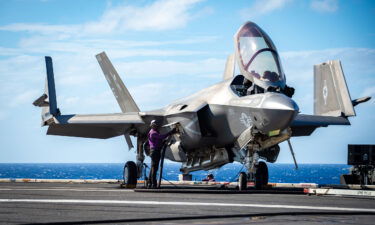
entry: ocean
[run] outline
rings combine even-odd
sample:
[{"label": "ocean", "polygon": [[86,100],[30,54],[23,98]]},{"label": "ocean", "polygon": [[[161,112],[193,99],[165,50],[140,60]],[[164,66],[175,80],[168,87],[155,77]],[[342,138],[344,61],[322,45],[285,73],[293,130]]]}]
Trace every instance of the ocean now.
[{"label": "ocean", "polygon": [[[122,173],[124,164],[118,163],[0,163],[0,178],[19,178],[42,179],[122,179]],[[294,164],[272,164],[268,163],[269,173],[269,182],[286,183],[306,183],[329,184],[340,184],[340,175],[349,173],[350,166],[343,164],[299,164],[299,170],[294,170]],[[217,181],[236,181],[239,171],[246,171],[241,164],[233,163],[214,170],[192,172],[193,180],[200,181],[210,173],[212,173]],[[163,177],[167,180],[178,180],[180,164],[166,163],[163,172]]]}]

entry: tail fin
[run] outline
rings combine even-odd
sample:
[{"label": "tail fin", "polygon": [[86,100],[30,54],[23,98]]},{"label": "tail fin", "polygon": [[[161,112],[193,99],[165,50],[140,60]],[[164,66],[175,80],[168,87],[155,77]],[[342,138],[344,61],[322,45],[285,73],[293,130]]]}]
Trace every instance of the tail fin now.
[{"label": "tail fin", "polygon": [[234,54],[232,54],[228,56],[227,59],[223,75],[223,80],[226,80],[232,78],[234,76],[234,72],[235,62]]},{"label": "tail fin", "polygon": [[55,87],[54,76],[52,59],[49,55],[45,57],[47,75],[45,85],[45,90],[44,94],[33,102],[34,106],[42,107],[42,125],[44,125],[48,124],[51,119],[55,116],[56,116],[60,115],[60,111],[57,107],[56,92]]},{"label": "tail fin", "polygon": [[338,60],[332,60],[322,64],[314,65],[314,115],[335,116],[343,116],[347,117],[356,115],[348,89],[341,65],[341,62]]},{"label": "tail fin", "polygon": [[117,72],[108,58],[105,52],[96,55],[96,57],[107,80],[110,87],[113,92],[120,107],[123,113],[124,112],[138,112],[140,111],[137,105],[124,84],[119,76]]}]

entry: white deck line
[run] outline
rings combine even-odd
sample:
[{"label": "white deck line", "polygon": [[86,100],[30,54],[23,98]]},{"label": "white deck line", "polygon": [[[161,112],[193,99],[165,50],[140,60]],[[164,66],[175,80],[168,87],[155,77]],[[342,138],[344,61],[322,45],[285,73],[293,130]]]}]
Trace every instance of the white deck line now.
[{"label": "white deck line", "polygon": [[2,178],[4,179],[0,179],[0,183],[95,183],[120,183],[121,181],[122,180],[112,179],[101,179],[97,180],[91,179],[39,179],[19,178],[15,178],[17,179],[9,178]]},{"label": "white deck line", "polygon": [[100,188],[102,189],[96,188],[0,188],[0,191],[67,191],[86,192],[132,192],[135,190],[125,189],[115,189],[117,190],[110,189],[106,189]]},{"label": "white deck line", "polygon": [[[99,183],[121,183],[123,180],[109,179],[102,179],[98,180],[88,179],[40,179],[18,178],[14,179],[12,178],[0,178],[0,183],[72,183],[83,184],[90,183],[94,184]],[[217,184],[224,185],[222,184],[229,185],[227,184],[236,186],[239,183],[235,182],[215,182],[195,181],[162,181],[162,184],[187,185],[193,185],[197,186],[202,185],[219,185]],[[288,187],[309,188],[316,188],[318,185],[314,183],[270,183],[271,186],[276,187]],[[143,181],[138,181],[138,184],[143,184]]]},{"label": "white deck line", "polygon": [[93,200],[71,199],[0,199],[0,203],[63,203],[77,204],[75,203],[84,204],[107,204],[140,205],[160,205],[183,206],[194,206],[217,207],[240,207],[263,208],[291,209],[313,210],[334,211],[340,211],[363,212],[370,212],[375,213],[375,209],[367,208],[356,208],[336,207],[314,206],[292,205],[286,205],[252,204],[226,203],[208,202],[178,202],[156,201],[138,201],[116,200]]},{"label": "white deck line", "polygon": [[375,197],[375,191],[373,190],[362,190],[344,189],[340,189],[322,188],[310,188],[308,191],[309,194],[324,195],[333,195],[352,196],[358,196]]}]

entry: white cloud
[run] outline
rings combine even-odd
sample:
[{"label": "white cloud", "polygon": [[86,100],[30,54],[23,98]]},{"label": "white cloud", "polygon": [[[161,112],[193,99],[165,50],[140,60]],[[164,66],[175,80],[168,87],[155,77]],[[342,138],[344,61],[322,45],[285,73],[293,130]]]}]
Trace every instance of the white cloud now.
[{"label": "white cloud", "polygon": [[12,48],[8,48],[2,47],[0,45],[0,56],[12,56],[21,54],[21,50]]},{"label": "white cloud", "polygon": [[111,91],[106,85],[105,83],[101,83],[104,88],[98,88],[98,85],[91,85],[91,88],[89,87],[82,89],[72,87],[70,88],[65,87],[60,89],[57,93],[57,100],[58,106],[63,114],[85,114],[108,113],[116,113],[121,111],[116,101],[114,96]]},{"label": "white cloud", "polygon": [[338,10],[339,6],[338,0],[312,0],[310,4],[311,9],[312,9],[319,12],[334,12]]},{"label": "white cloud", "polygon": [[[154,109],[163,107],[166,102],[164,101],[159,101],[166,98],[165,94],[174,89],[173,87],[166,83],[160,83],[154,82],[156,83],[149,83],[137,85],[129,88],[129,91],[132,95],[137,103],[137,104],[141,105],[146,106],[146,109]],[[141,110],[145,110],[144,106]]]},{"label": "white cloud", "polygon": [[[141,7],[137,7],[124,4],[114,7],[109,6],[98,20],[82,24],[66,25],[18,23],[2,26],[0,30],[19,32],[23,31],[30,32],[29,36],[20,40],[18,47],[11,48],[7,47],[0,47],[0,56],[6,56],[0,59],[0,100],[13,99],[11,106],[15,106],[25,103],[29,104],[33,99],[29,99],[23,91],[33,87],[39,88],[38,95],[44,91],[45,67],[42,55],[52,55],[54,62],[54,69],[58,95],[58,99],[62,105],[67,106],[68,111],[74,111],[75,103],[79,102],[79,110],[88,112],[99,105],[103,109],[108,109],[113,102],[108,94],[97,94],[104,93],[108,88],[106,82],[96,61],[94,55],[105,50],[119,72],[124,73],[144,84],[145,74],[154,77],[162,77],[188,74],[193,76],[199,74],[203,76],[214,73],[217,62],[213,59],[202,58],[186,63],[171,60],[167,61],[162,60],[146,61],[139,58],[129,63],[118,63],[118,58],[133,57],[155,57],[202,56],[208,54],[207,52],[180,47],[182,46],[214,41],[218,37],[210,36],[187,37],[183,39],[152,41],[110,39],[94,36],[98,34],[124,32],[130,30],[151,30],[155,31],[175,29],[183,27],[191,20],[203,15],[202,12],[211,12],[210,8],[205,8],[192,11],[195,6],[205,0],[158,0]],[[200,74],[196,68],[204,68]],[[169,48],[173,45],[182,45],[177,47]],[[89,92],[81,91],[88,88]],[[121,68],[122,64],[126,68]]]},{"label": "white cloud", "polygon": [[116,64],[118,71],[122,71],[126,73],[129,77],[165,77],[172,76],[176,77],[208,75],[210,75],[216,72],[219,78],[224,68],[225,59],[210,58],[208,59],[200,60],[196,60],[188,62],[184,62],[169,60],[151,60],[131,62],[125,62]]},{"label": "white cloud", "polygon": [[273,11],[278,10],[284,7],[288,4],[292,2],[294,0],[255,0],[254,4],[249,8],[243,9],[241,12],[242,17],[246,18],[260,16],[266,14],[267,14]]},{"label": "white cloud", "polygon": [[14,23],[16,24],[11,24],[3,26],[0,26],[0,30],[7,31],[12,31],[17,32],[22,31],[39,33],[47,35],[58,33],[61,34],[69,34],[76,33],[80,30],[80,26],[78,25],[52,25],[37,23],[39,24],[33,23],[35,24],[25,23]]},{"label": "white cloud", "polygon": [[[193,45],[214,41],[218,38],[213,36],[189,37],[182,39],[155,41],[144,41],[122,40],[74,38],[68,37],[56,37],[52,35],[38,35],[22,39],[16,48],[3,48],[7,54],[0,61],[0,100],[4,101],[17,97],[12,106],[23,104],[32,107],[31,102],[42,93],[44,88],[45,70],[43,55],[51,55],[53,59],[58,104],[64,114],[68,113],[96,113],[119,112],[119,108],[108,86],[94,55],[105,50],[120,74],[125,74],[125,82],[132,90],[140,84],[149,84],[161,79],[167,79],[172,76],[175,81],[187,77],[206,77],[215,73],[220,77],[224,64],[224,59],[210,58],[209,53],[197,50],[190,50]],[[170,84],[164,88],[158,89],[154,86],[153,90],[160,90],[158,100],[147,100],[143,92],[135,92],[135,97],[143,109],[150,109],[163,106],[174,99],[191,93],[192,88]],[[31,88],[37,88],[36,96],[28,99],[22,91]],[[176,94],[167,98],[162,94],[172,92]],[[170,57],[187,56],[194,56],[200,57],[184,57],[184,59]],[[125,57],[137,57],[136,59],[124,60]],[[159,60],[146,60],[153,56]],[[5,113],[9,113],[12,109],[8,108]],[[139,89],[144,90],[142,85]]]},{"label": "white cloud", "polygon": [[10,101],[9,102],[11,107],[16,107],[25,104],[31,104],[33,100],[35,100],[38,96],[39,98],[38,94],[41,94],[42,91],[36,90],[37,89],[33,90],[28,90],[21,93],[20,93],[13,98],[8,100]]},{"label": "white cloud", "polygon": [[[21,94],[26,90],[29,90],[34,87],[29,84],[35,84],[44,81],[45,77],[41,73],[45,74],[42,58],[40,57],[33,56],[21,54],[22,55],[13,56],[8,58],[0,59],[0,101],[5,102],[9,102],[9,104],[18,105],[17,101],[20,101],[22,99],[15,99],[15,96],[19,96]],[[10,102],[16,101],[14,104]]]},{"label": "white cloud", "polygon": [[[72,72],[67,73],[66,71],[62,77],[60,73],[59,76],[59,80],[58,78],[57,83],[64,85],[69,86],[75,85],[82,86],[83,83],[89,83],[94,81],[95,79],[87,71],[83,74],[72,74]],[[73,69],[76,69],[74,68],[70,67]]]},{"label": "white cloud", "polygon": [[[108,8],[103,14],[99,20],[81,24],[69,25],[54,25],[38,23],[19,23],[6,25],[0,27],[0,30],[11,31],[24,31],[38,33],[45,35],[57,34],[65,36],[67,35],[80,36],[99,35],[123,32],[128,30],[137,31],[157,31],[181,28],[187,25],[187,23],[198,15],[203,15],[198,11],[195,15],[191,9],[195,7],[198,3],[204,0],[159,0],[142,7],[138,7],[127,5],[123,5]],[[208,9],[202,9],[206,11]]]},{"label": "white cloud", "polygon": [[365,89],[362,93],[363,96],[375,96],[375,86],[371,87],[369,87]]},{"label": "white cloud", "polygon": [[[142,110],[149,110],[165,106],[175,99],[184,97],[206,86],[211,81],[220,81],[221,75],[225,61],[224,59],[210,58],[207,59],[187,61],[161,60],[146,60],[126,62],[122,60],[115,60],[113,63],[116,69],[135,100]],[[95,113],[120,112],[117,104],[99,67],[93,58],[91,63],[85,61],[79,61],[81,66],[77,66],[77,61],[74,57],[71,59],[60,59],[56,60],[55,71],[57,86],[56,85],[59,104],[63,113]],[[212,74],[216,74],[216,77],[210,78],[206,77]],[[205,77],[202,82],[202,77]]]},{"label": "white cloud", "polygon": [[[303,113],[312,113],[313,109],[313,89],[314,85],[313,76],[313,65],[322,63],[331,60],[341,60],[349,90],[353,98],[366,96],[360,93],[370,85],[375,85],[375,81],[374,77],[375,73],[375,68],[372,63],[375,59],[375,49],[361,48],[338,48],[336,49],[331,49],[307,51],[296,51],[282,52],[280,53],[283,67],[286,74],[287,84],[294,87],[296,91],[294,98],[299,105]],[[368,89],[368,92],[372,91],[374,89]]]},{"label": "white cloud", "polygon": [[80,97],[74,96],[72,97],[68,97],[64,99],[64,100],[66,104],[79,104],[79,103],[81,99]]},{"label": "white cloud", "polygon": [[110,9],[106,11],[98,22],[87,23],[84,27],[84,32],[92,33],[109,32],[116,30],[133,30],[137,31],[150,30],[166,30],[184,27],[191,19],[193,15],[189,10],[197,3],[202,1],[200,0],[181,0],[177,1],[173,0],[160,0],[144,7],[123,6]]},{"label": "white cloud", "polygon": [[110,39],[88,39],[84,38],[80,39],[73,38],[63,39],[56,39],[50,36],[34,36],[22,39],[19,43],[19,48],[0,48],[0,55],[9,56],[28,53],[31,54],[37,53],[50,54],[55,52],[64,53],[86,54],[92,56],[104,50],[111,53],[111,57],[123,57],[146,56],[186,56],[191,55],[208,54],[204,51],[194,50],[171,50],[163,49],[160,47],[175,45],[189,45],[215,41],[219,37],[212,36],[192,37],[188,37],[184,39],[164,41],[139,41]]},{"label": "white cloud", "polygon": [[[365,48],[336,48],[334,49],[315,50],[307,51],[297,51],[281,52],[281,59],[283,62],[284,68],[289,76],[293,79],[305,80],[308,77],[312,77],[312,73],[313,65],[318,64],[325,62],[329,60],[339,60],[342,62],[344,69],[344,73],[346,68],[351,72],[356,72],[355,76],[356,75],[365,74],[375,74],[375,68],[371,66],[372,62],[375,58],[375,49]],[[360,74],[358,73],[360,70]]]},{"label": "white cloud", "polygon": [[153,40],[143,41],[138,40],[136,41],[131,40],[115,39],[117,40],[111,39],[110,41],[107,39],[100,39],[76,40],[77,44],[88,46],[86,47],[100,46],[103,48],[123,48],[146,47],[158,47],[168,45],[179,45],[194,44],[214,41],[218,39],[220,37],[214,36],[198,36],[194,37],[189,37],[184,39],[174,40],[152,41]]}]

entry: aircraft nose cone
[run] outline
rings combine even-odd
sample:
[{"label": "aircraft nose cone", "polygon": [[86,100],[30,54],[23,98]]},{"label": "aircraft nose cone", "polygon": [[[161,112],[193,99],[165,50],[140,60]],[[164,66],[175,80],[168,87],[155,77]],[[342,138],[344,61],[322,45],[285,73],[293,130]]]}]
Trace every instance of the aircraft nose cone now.
[{"label": "aircraft nose cone", "polygon": [[276,130],[283,130],[290,126],[290,124],[298,113],[299,112],[299,108],[295,101],[288,97],[282,94],[274,93],[267,93],[265,96],[260,108],[262,109],[262,118],[260,122],[257,127],[261,132],[266,133]]},{"label": "aircraft nose cone", "polygon": [[273,94],[266,95],[264,100],[262,103],[261,107],[266,109],[283,110],[295,111],[298,112],[299,110],[299,108],[295,101],[288,97],[282,94],[271,93]]}]

